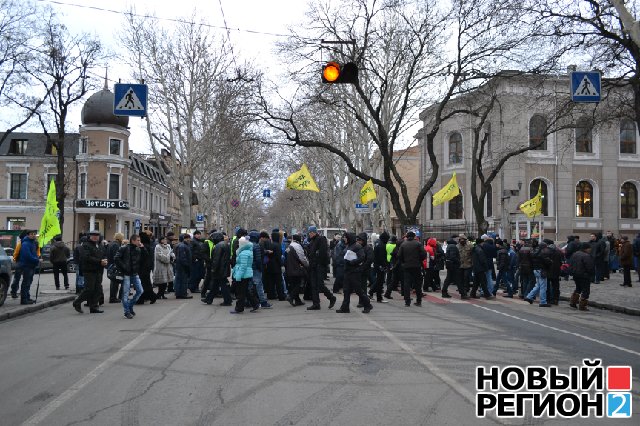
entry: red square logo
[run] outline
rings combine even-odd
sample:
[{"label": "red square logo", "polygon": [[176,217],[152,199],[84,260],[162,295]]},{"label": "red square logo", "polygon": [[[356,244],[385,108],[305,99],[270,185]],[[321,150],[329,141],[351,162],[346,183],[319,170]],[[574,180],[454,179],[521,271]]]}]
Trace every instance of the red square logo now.
[{"label": "red square logo", "polygon": [[631,391],[631,381],[632,371],[631,367],[627,366],[608,366],[607,369],[607,389],[613,391]]}]

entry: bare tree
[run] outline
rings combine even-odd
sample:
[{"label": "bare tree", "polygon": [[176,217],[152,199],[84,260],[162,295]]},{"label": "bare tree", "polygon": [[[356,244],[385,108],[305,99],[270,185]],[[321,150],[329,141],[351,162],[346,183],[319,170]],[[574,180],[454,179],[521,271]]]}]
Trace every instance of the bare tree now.
[{"label": "bare tree", "polygon": [[64,222],[65,201],[67,194],[65,163],[65,141],[67,133],[67,121],[70,108],[85,97],[93,87],[89,82],[88,72],[101,61],[102,49],[99,41],[86,34],[73,36],[64,25],[58,22],[54,14],[46,12],[48,16],[43,19],[41,25],[41,45],[35,49],[35,65],[28,70],[29,78],[39,86],[45,94],[43,105],[35,112],[47,139],[47,150],[56,155],[57,161],[56,190],[57,200],[60,211],[60,221],[61,229]]},{"label": "bare tree", "polygon": [[[440,127],[447,120],[466,111],[448,107],[451,100],[483,84],[502,69],[519,65],[525,71],[554,66],[555,62],[542,54],[546,49],[535,50],[539,41],[536,22],[527,19],[526,12],[505,0],[455,0],[449,9],[440,1],[391,2],[359,0],[311,6],[307,33],[294,35],[288,46],[287,55],[299,66],[293,78],[302,85],[294,98],[289,97],[274,105],[275,96],[264,84],[257,89],[260,95],[258,116],[270,127],[277,130],[289,145],[324,149],[339,157],[353,175],[365,181],[370,179],[387,192],[392,205],[402,225],[416,223],[424,199],[438,178],[439,166],[433,147]],[[319,105],[327,110],[340,110],[348,119],[341,122],[346,134],[359,142],[371,141],[381,156],[383,176],[373,176],[366,162],[355,164],[351,156],[335,143],[316,137],[305,125],[301,112]],[[433,116],[425,118],[424,140],[430,164],[429,172],[415,200],[410,199],[405,180],[398,170],[394,158],[396,145],[407,141],[407,132],[420,111],[429,105],[434,105]],[[312,39],[357,40],[356,44],[340,49],[332,49],[329,58],[342,63],[355,62],[359,69],[359,81],[353,85],[320,85],[318,57],[324,45],[309,45]],[[354,127],[359,129],[352,134],[347,130]],[[317,119],[322,120],[324,115],[317,114]]]}]

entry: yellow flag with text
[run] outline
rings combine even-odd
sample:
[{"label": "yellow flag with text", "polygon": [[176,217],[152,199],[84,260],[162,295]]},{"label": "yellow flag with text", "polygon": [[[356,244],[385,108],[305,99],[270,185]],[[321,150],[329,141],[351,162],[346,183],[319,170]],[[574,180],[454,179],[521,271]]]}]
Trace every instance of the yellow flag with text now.
[{"label": "yellow flag with text", "polygon": [[432,197],[432,202],[433,206],[437,206],[454,198],[460,194],[460,190],[457,182],[456,173],[454,172],[452,177],[448,183]]},{"label": "yellow flag with text", "polygon": [[39,231],[39,235],[38,242],[40,247],[42,247],[50,241],[54,236],[61,234],[61,230],[58,215],[59,211],[56,198],[56,190],[55,181],[52,179],[49,186],[44,214],[41,221],[41,225]]},{"label": "yellow flag with text", "polygon": [[360,198],[361,204],[366,204],[370,201],[371,201],[378,198],[377,197],[373,184],[373,183],[371,179],[365,183],[360,192]]},{"label": "yellow flag with text", "polygon": [[306,165],[307,164],[303,164],[300,170],[293,173],[287,178],[286,183],[286,188],[294,190],[307,190],[311,191],[320,192],[318,187],[316,183],[312,177]]},{"label": "yellow flag with text", "polygon": [[541,183],[539,186],[538,192],[533,198],[526,201],[519,206],[520,210],[529,217],[534,217],[534,216],[542,214],[543,201],[542,200]]}]

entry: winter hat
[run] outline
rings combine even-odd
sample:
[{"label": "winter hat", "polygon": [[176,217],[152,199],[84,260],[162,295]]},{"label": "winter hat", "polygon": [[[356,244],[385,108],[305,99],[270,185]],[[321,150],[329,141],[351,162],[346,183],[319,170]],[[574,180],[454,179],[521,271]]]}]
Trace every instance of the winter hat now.
[{"label": "winter hat", "polygon": [[257,230],[251,230],[248,235],[249,236],[249,240],[254,243],[258,243],[259,242],[260,234]]},{"label": "winter hat", "polygon": [[301,235],[297,234],[294,234],[292,237],[293,241],[295,241],[299,243],[302,241]]},{"label": "winter hat", "polygon": [[239,242],[239,248],[241,248],[249,244],[251,244],[250,240],[246,237],[242,237],[238,240]]},{"label": "winter hat", "polygon": [[356,238],[358,240],[360,240],[366,243],[368,239],[368,237],[366,233],[362,232],[363,233],[359,233]]},{"label": "winter hat", "polygon": [[379,239],[382,243],[386,243],[389,241],[390,235],[385,231],[384,231],[380,234]]},{"label": "winter hat", "polygon": [[315,232],[313,233],[317,233],[317,227],[315,226],[309,226],[308,229],[308,233]]}]

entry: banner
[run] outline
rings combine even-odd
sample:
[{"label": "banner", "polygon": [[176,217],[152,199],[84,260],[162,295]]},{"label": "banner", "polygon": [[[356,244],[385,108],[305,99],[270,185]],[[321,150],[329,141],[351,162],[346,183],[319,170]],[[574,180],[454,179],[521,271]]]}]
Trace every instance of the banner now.
[{"label": "banner", "polygon": [[39,235],[38,242],[40,247],[42,247],[50,241],[54,237],[62,233],[60,227],[58,216],[59,211],[56,198],[56,191],[55,180],[52,179],[50,183],[44,214],[41,221],[41,225],[39,231]]},{"label": "banner", "polygon": [[452,177],[448,183],[432,197],[432,202],[433,206],[437,206],[454,198],[460,194],[460,190],[457,182],[456,173],[454,172]]},{"label": "banner", "polygon": [[361,204],[368,204],[368,202],[378,198],[377,197],[371,178],[370,180],[369,180],[365,183],[360,192],[360,200]]},{"label": "banner", "polygon": [[286,183],[286,188],[294,190],[307,190],[311,191],[320,192],[306,165],[307,164],[303,164],[300,170],[293,173],[287,178]]},{"label": "banner", "polygon": [[541,184],[540,182],[538,192],[533,198],[526,201],[519,206],[520,210],[530,218],[538,215],[542,214],[542,208],[543,204],[542,199]]}]

